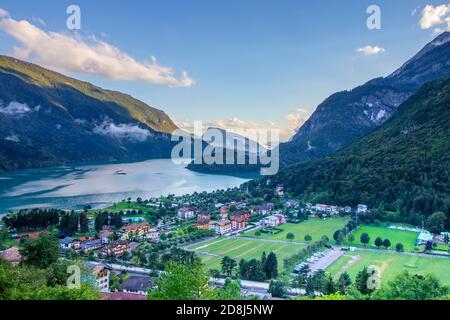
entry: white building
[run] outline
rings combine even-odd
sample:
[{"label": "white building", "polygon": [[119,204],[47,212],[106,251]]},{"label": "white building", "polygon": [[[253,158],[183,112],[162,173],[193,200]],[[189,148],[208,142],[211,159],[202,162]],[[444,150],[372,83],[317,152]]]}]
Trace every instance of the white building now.
[{"label": "white building", "polygon": [[358,204],[357,211],[357,213],[364,213],[368,212],[368,206],[364,204]]},{"label": "white building", "polygon": [[90,271],[90,280],[88,281],[95,281],[95,285],[97,289],[101,292],[109,292],[109,288],[110,270],[109,268],[102,264],[93,264],[89,262],[85,264],[87,265],[86,266]]},{"label": "white building", "polygon": [[195,213],[193,209],[187,208],[182,208],[178,210],[178,217],[183,220],[188,220],[194,218]]},{"label": "white building", "polygon": [[232,230],[232,225],[231,221],[227,220],[223,220],[221,221],[210,221],[209,224],[209,228],[210,230],[214,230],[217,235],[224,235],[231,232]]},{"label": "white building", "polygon": [[275,227],[279,225],[284,224],[286,221],[284,215],[280,214],[274,214],[276,215],[268,216],[261,220],[261,224],[266,227]]},{"label": "white building", "polygon": [[327,213],[331,215],[338,214],[339,212],[339,208],[336,206],[327,205],[323,204],[316,204],[315,209],[320,212],[323,212]]}]

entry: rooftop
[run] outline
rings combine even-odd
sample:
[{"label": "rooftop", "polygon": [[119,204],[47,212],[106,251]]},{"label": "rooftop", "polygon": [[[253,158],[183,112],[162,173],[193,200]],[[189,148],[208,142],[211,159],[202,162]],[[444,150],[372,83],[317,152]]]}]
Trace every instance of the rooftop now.
[{"label": "rooftop", "polygon": [[130,291],[130,290],[135,291],[147,291],[151,286],[151,281],[150,277],[146,276],[130,276],[130,277],[124,280],[121,285],[120,288],[121,291],[125,290]]}]

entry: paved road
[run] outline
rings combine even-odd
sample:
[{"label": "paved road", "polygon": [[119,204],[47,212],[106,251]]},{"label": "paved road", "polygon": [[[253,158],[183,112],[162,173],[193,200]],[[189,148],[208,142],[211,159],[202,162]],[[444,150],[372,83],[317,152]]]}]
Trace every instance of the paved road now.
[{"label": "paved road", "polygon": [[128,266],[117,264],[109,264],[105,262],[97,262],[91,261],[90,263],[97,265],[100,264],[107,265],[105,266],[109,267],[114,270],[119,271],[125,271],[131,273],[142,274],[146,275],[150,274],[151,270],[149,269],[137,267]]},{"label": "paved road", "polygon": [[332,264],[341,257],[344,253],[340,248],[334,248],[324,252],[325,255],[316,262],[314,263],[309,264],[310,270],[311,268],[311,273],[314,273],[320,270],[324,270]]}]

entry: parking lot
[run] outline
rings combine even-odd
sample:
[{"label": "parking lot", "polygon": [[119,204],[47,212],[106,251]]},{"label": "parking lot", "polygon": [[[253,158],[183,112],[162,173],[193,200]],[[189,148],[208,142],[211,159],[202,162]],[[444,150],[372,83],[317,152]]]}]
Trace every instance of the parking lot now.
[{"label": "parking lot", "polygon": [[304,263],[300,264],[296,267],[296,273],[307,265],[309,268],[311,274],[313,274],[319,270],[324,270],[332,264],[345,253],[339,248],[335,248],[324,251],[317,253],[311,257]]}]

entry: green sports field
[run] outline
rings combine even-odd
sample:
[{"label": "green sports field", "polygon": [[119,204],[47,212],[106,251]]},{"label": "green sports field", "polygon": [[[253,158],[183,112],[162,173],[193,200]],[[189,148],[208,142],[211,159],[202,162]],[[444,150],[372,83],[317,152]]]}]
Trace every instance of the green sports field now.
[{"label": "green sports field", "polygon": [[369,234],[370,238],[369,244],[366,246],[372,248],[377,248],[374,244],[376,238],[380,236],[383,240],[385,239],[389,239],[392,245],[391,249],[394,249],[397,243],[403,243],[405,251],[414,252],[414,248],[418,237],[418,233],[414,232],[388,229],[384,227],[370,226],[363,225],[353,232],[355,239],[353,244],[358,246],[362,246],[364,245],[360,242],[360,238],[363,233]]},{"label": "green sports field", "polygon": [[266,234],[262,233],[261,236],[255,236],[256,230],[244,235],[246,236],[260,239],[281,240],[287,240],[285,236],[289,233],[293,233],[295,236],[294,242],[304,242],[304,237],[308,235],[312,236],[312,242],[320,240],[322,236],[326,235],[330,239],[332,239],[334,232],[344,227],[349,219],[347,218],[338,217],[326,219],[312,218],[298,224],[293,224],[289,223],[276,227],[283,230],[283,231],[277,234]]},{"label": "green sports field", "polygon": [[255,258],[260,259],[261,255],[264,251],[268,254],[272,251],[277,255],[279,271],[283,271],[283,259],[296,253],[306,246],[298,244],[283,242],[273,242],[269,241],[237,238],[219,238],[206,242],[190,246],[187,248],[195,251],[201,258],[207,269],[221,269],[221,261],[224,256],[229,256],[238,261],[241,259],[249,260]]},{"label": "green sports field", "polygon": [[353,281],[360,270],[367,266],[374,266],[378,267],[381,273],[381,283],[385,284],[403,271],[407,271],[413,274],[420,274],[424,275],[430,273],[434,274],[441,280],[442,284],[450,285],[450,258],[426,257],[403,254],[381,252],[361,251],[356,251],[347,253],[325,270],[330,273],[336,278],[344,271],[349,273]]}]

